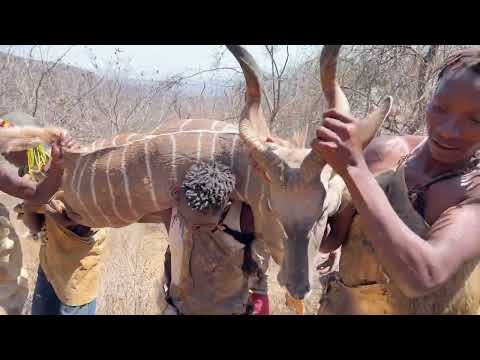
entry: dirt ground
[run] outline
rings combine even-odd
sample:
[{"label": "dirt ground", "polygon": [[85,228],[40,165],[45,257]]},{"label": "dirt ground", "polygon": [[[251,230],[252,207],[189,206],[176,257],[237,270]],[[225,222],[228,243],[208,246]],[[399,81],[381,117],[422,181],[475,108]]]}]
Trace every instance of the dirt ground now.
[{"label": "dirt ground", "polygon": [[[136,315],[159,314],[158,288],[163,275],[163,268],[164,254],[167,245],[165,227],[161,225],[134,224],[125,228],[117,229],[109,229],[109,234],[105,259],[102,270],[101,282],[97,302],[97,313],[112,315]],[[38,255],[40,244],[29,236],[26,228],[11,214],[10,218],[16,228],[22,245],[24,267],[28,274],[29,293],[23,313],[30,314],[31,308],[31,301],[36,279],[36,273],[38,265]],[[272,260],[268,271],[269,279],[269,288],[270,306],[272,314],[290,315],[295,313],[285,306],[285,290],[279,286],[276,278],[279,268]],[[305,302],[307,314],[313,314],[317,311],[320,291],[318,283]],[[0,194],[0,202],[11,208],[16,202],[6,195]]]}]

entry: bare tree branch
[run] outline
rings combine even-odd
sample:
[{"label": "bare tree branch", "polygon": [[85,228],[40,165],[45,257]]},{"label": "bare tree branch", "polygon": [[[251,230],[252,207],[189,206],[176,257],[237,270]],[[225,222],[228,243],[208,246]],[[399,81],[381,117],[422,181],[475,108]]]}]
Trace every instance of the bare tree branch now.
[{"label": "bare tree branch", "polygon": [[35,103],[33,111],[32,116],[35,117],[37,111],[38,103],[39,91],[41,86],[44,79],[57,65],[70,51],[74,46],[75,45],[72,45],[59,57],[57,59],[51,66],[47,67],[46,71],[42,72],[36,88],[35,91]]}]

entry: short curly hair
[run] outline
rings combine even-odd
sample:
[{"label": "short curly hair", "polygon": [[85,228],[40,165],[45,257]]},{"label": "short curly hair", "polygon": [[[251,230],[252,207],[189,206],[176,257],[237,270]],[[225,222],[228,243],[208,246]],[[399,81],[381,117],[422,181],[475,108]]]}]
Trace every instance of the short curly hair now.
[{"label": "short curly hair", "polygon": [[192,210],[204,213],[208,213],[218,211],[225,207],[236,184],[236,179],[234,174],[229,167],[217,162],[208,163],[202,162],[198,162],[190,167],[186,174],[183,182],[181,188],[185,196],[188,205]]},{"label": "short curly hair", "polygon": [[440,67],[437,71],[437,79],[440,80],[446,73],[451,72],[456,72],[460,70],[468,68],[472,70],[475,74],[480,74],[480,50],[479,46],[474,48],[467,48],[459,50],[448,56],[444,63]]}]

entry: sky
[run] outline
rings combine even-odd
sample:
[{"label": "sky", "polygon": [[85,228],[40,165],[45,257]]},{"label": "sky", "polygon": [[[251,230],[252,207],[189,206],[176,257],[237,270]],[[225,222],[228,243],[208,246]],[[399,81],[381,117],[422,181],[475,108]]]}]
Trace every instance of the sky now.
[{"label": "sky", "polygon": [[[94,55],[100,63],[105,63],[114,58],[115,50],[121,49],[120,57],[123,62],[129,62],[135,72],[154,73],[157,69],[160,78],[169,74],[181,72],[193,72],[211,67],[215,60],[215,54],[226,48],[218,45],[76,45],[68,52],[63,62],[86,69],[93,70],[90,57]],[[265,54],[265,50],[262,45],[247,45],[246,47],[258,62],[260,67],[268,69]],[[55,59],[71,47],[70,45],[54,45],[50,46],[41,46],[44,56],[48,49],[48,59]],[[306,48],[310,49],[309,45],[289,45],[290,58],[294,60],[299,58],[300,54],[304,54]],[[227,52],[221,65],[228,66],[238,66],[232,55]],[[14,49],[17,54],[22,55],[32,47],[30,46],[16,46]],[[38,50],[34,55],[40,57]],[[285,51],[279,57],[285,56]]]}]

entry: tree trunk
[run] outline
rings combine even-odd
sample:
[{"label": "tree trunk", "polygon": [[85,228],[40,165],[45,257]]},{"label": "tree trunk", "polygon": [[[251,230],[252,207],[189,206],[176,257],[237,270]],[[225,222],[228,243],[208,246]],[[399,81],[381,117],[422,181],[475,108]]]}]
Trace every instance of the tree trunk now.
[{"label": "tree trunk", "polygon": [[425,112],[427,101],[424,97],[428,80],[428,71],[439,49],[439,45],[431,45],[427,52],[425,56],[421,58],[418,71],[418,75],[416,97],[417,101],[415,106],[412,112],[412,119],[410,124],[408,127],[408,134],[413,134],[417,132],[424,124]]}]

